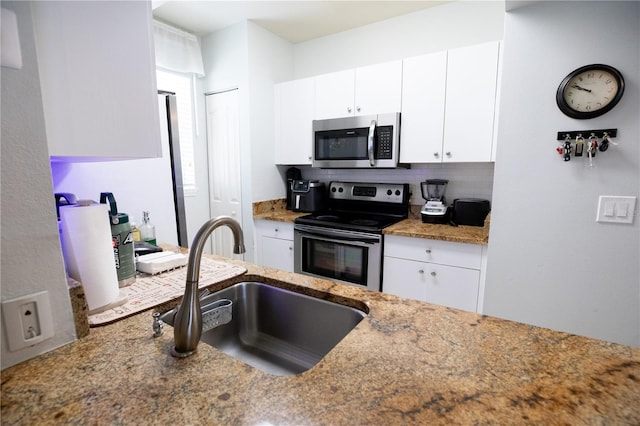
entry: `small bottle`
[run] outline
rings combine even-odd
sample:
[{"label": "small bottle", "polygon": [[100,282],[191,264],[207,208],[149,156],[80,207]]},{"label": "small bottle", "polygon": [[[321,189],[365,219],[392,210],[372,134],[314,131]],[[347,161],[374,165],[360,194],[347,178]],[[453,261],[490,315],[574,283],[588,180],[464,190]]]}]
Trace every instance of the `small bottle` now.
[{"label": "small bottle", "polygon": [[149,217],[149,211],[143,211],[143,222],[138,228],[140,232],[142,241],[147,242],[156,246],[155,226],[150,222]]},{"label": "small bottle", "polygon": [[134,242],[138,242],[142,241],[141,237],[141,233],[137,225],[137,222],[133,216],[130,216],[132,229],[133,237]]}]

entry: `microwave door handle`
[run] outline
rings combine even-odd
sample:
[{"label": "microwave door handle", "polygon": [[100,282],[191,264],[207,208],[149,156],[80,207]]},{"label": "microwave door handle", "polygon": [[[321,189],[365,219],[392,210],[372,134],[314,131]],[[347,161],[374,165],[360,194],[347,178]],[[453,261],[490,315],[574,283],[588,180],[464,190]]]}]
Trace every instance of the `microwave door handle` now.
[{"label": "microwave door handle", "polygon": [[306,231],[296,231],[303,235],[314,237],[321,239],[325,241],[334,242],[353,242],[365,244],[375,244],[380,242],[379,240],[374,238],[358,237],[347,237],[343,236],[335,237],[328,237],[324,234]]},{"label": "microwave door handle", "polygon": [[368,137],[368,155],[371,168],[375,166],[374,149],[374,143],[376,124],[376,120],[372,120],[370,125]]}]

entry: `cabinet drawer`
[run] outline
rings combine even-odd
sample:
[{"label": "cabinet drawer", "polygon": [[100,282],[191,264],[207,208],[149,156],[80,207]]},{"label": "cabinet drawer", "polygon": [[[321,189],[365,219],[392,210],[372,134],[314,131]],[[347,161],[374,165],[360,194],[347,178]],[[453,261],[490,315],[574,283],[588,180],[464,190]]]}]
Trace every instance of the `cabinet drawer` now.
[{"label": "cabinet drawer", "polygon": [[384,257],[383,292],[393,294],[404,297],[473,312],[477,311],[480,271],[476,270],[401,259],[390,257]]},{"label": "cabinet drawer", "polygon": [[481,270],[481,264],[482,246],[478,245],[417,238],[394,236],[385,236],[384,256],[388,256],[424,262],[428,262],[474,269]]},{"label": "cabinet drawer", "polygon": [[293,224],[285,222],[271,221],[261,220],[257,220],[255,223],[258,233],[266,237],[283,239],[292,241],[294,239],[294,235]]}]

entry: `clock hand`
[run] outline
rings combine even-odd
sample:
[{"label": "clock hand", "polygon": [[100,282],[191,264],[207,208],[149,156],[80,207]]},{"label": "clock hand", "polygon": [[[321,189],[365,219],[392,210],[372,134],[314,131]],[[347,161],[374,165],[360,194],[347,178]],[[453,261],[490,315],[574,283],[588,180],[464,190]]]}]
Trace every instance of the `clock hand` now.
[{"label": "clock hand", "polygon": [[589,89],[587,89],[582,87],[577,85],[578,84],[574,84],[570,87],[574,88],[591,93],[593,91]]}]

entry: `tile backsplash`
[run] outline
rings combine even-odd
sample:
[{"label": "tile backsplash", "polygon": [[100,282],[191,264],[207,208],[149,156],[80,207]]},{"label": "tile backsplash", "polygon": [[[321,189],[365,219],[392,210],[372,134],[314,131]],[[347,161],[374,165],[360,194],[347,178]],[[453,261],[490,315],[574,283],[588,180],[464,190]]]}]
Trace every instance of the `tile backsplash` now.
[{"label": "tile backsplash", "polygon": [[479,198],[492,200],[494,168],[494,163],[450,163],[446,164],[412,164],[410,169],[377,169],[373,170],[361,169],[322,169],[305,166],[299,166],[303,179],[318,180],[322,182],[337,181],[362,182],[410,183],[412,195],[410,204],[423,204],[424,200],[421,194],[420,183],[428,179],[449,179],[445,194],[448,202],[452,202],[456,198]]}]

